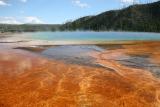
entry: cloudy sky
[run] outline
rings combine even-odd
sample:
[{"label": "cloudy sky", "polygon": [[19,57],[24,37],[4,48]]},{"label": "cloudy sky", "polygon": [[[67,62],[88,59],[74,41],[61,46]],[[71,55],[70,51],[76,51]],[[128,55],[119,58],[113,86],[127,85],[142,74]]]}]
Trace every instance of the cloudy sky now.
[{"label": "cloudy sky", "polygon": [[[65,22],[69,20],[73,20],[83,16],[89,15],[93,15],[109,10],[114,9],[118,9],[125,5],[126,6],[132,4],[134,0],[0,0],[0,23],[16,24],[29,23],[39,24],[40,23],[60,24]],[[135,2],[139,3],[143,3],[146,1],[152,1],[150,0],[135,0]]]}]

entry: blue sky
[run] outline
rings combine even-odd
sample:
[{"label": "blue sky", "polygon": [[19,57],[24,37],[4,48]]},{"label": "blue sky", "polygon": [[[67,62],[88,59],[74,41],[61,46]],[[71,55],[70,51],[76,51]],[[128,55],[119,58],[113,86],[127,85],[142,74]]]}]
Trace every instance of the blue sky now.
[{"label": "blue sky", "polygon": [[[90,15],[95,15],[108,10],[117,9],[121,8],[123,5],[127,6],[133,3],[134,0],[0,0],[0,23],[11,23],[15,24],[28,23],[45,23],[59,24],[64,23],[69,20],[73,20],[83,16]],[[141,3],[139,2],[143,3],[146,1],[152,1],[150,0],[142,0],[140,1],[136,1],[134,2]]]}]

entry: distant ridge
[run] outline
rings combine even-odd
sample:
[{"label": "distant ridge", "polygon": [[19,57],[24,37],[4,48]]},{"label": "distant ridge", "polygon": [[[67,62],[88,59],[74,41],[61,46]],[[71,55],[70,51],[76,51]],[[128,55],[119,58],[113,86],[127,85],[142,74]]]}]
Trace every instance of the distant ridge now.
[{"label": "distant ridge", "polygon": [[19,24],[21,25],[17,24],[0,24],[0,32],[3,32],[1,33],[6,32],[31,32],[46,31],[55,31],[60,30],[61,25],[55,24]]},{"label": "distant ridge", "polygon": [[83,17],[72,22],[67,23],[63,25],[63,29],[72,30],[86,30],[103,31],[107,31],[111,30],[118,31],[133,31],[152,32],[160,32],[160,1],[156,2],[147,4],[139,4],[133,5],[123,9],[117,10],[113,10],[105,12],[95,16],[89,16]]}]

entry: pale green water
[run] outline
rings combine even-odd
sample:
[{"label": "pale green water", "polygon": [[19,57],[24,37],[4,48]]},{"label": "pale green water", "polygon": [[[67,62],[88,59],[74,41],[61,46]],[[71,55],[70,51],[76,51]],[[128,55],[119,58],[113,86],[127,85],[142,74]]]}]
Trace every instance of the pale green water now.
[{"label": "pale green water", "polygon": [[133,32],[37,32],[35,33],[30,33],[29,37],[33,39],[40,40],[58,41],[85,41],[83,42],[88,41],[114,41],[121,40],[119,41],[128,40],[160,40],[160,33],[149,33]]}]

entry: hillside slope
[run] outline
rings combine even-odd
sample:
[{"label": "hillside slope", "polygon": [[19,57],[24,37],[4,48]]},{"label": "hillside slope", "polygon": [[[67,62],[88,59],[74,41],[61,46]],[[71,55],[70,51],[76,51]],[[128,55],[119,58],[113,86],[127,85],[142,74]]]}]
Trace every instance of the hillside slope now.
[{"label": "hillside slope", "polygon": [[55,31],[59,30],[61,25],[55,24],[23,24],[19,25],[13,24],[0,24],[0,32],[3,32],[1,33],[6,32],[29,32],[44,31]]},{"label": "hillside slope", "polygon": [[113,10],[102,13],[96,16],[90,16],[84,17],[69,23],[66,23],[63,27],[63,29],[72,30],[93,30],[97,31],[112,30],[132,31],[136,31],[155,32],[160,32],[160,1],[152,3],[148,4],[145,4],[133,5],[123,9],[119,10]]}]

